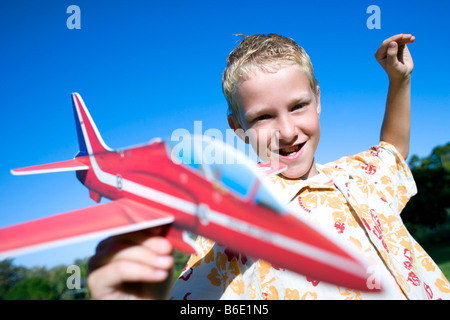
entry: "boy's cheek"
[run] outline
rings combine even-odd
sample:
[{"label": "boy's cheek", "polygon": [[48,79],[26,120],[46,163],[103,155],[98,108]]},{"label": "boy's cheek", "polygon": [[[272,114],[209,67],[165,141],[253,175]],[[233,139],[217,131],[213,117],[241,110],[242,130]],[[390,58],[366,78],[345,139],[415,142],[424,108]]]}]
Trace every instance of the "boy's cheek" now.
[{"label": "boy's cheek", "polygon": [[271,129],[262,129],[260,130],[248,129],[246,134],[253,149],[258,155],[262,160],[267,161],[269,160],[274,161],[279,161],[278,153],[271,151],[274,150],[278,150],[279,146],[279,142],[277,138],[277,130]]},{"label": "boy's cheek", "polygon": [[264,161],[270,161],[268,160],[274,161],[270,147],[267,144],[264,139],[258,140],[251,140],[250,138],[250,144],[252,148],[256,153],[261,160]]}]

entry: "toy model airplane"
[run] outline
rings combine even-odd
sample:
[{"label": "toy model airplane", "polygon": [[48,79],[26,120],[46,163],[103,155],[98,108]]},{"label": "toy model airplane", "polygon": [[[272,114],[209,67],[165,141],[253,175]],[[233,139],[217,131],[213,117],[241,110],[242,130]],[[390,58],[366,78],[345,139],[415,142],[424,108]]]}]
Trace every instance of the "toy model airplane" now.
[{"label": "toy model airplane", "polygon": [[[0,229],[0,259],[53,246],[95,237],[105,237],[160,226],[166,226],[166,235],[176,249],[191,253],[195,252],[195,241],[186,236],[185,230],[201,235],[249,256],[263,259],[276,265],[313,278],[361,290],[367,290],[367,265],[351,251],[306,222],[290,214],[271,192],[256,164],[229,145],[201,136],[193,136],[194,152],[183,151],[176,155],[174,142],[157,139],[146,145],[114,151],[105,145],[80,95],[73,92],[72,97],[80,149],[74,159],[48,164],[12,170],[13,175],[20,175],[66,171],[76,171],[77,178],[89,189],[90,197],[98,203],[102,197],[110,198],[111,202]],[[233,164],[207,163],[201,152],[206,149],[233,159]],[[263,163],[262,167],[272,174],[279,173],[286,165],[274,163]]]}]

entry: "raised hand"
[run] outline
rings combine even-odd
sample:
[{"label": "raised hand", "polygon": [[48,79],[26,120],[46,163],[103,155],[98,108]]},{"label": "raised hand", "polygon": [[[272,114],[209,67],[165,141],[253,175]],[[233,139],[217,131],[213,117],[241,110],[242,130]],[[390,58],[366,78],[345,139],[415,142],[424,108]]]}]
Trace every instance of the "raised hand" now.
[{"label": "raised hand", "polygon": [[411,55],[407,46],[407,43],[412,43],[415,41],[415,37],[410,34],[397,34],[383,41],[383,42],[378,49],[375,54],[376,59],[386,72],[391,82],[392,81],[401,81],[409,78],[414,67],[414,64]]}]

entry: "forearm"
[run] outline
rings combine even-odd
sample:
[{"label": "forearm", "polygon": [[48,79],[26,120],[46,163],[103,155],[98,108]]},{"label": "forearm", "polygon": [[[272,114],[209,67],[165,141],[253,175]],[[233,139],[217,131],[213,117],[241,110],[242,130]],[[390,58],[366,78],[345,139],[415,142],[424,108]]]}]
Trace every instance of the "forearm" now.
[{"label": "forearm", "polygon": [[384,118],[381,130],[380,140],[385,141],[395,146],[399,153],[406,159],[409,152],[410,134],[410,112],[411,78],[410,76],[400,81],[397,80],[389,82],[389,87]]}]

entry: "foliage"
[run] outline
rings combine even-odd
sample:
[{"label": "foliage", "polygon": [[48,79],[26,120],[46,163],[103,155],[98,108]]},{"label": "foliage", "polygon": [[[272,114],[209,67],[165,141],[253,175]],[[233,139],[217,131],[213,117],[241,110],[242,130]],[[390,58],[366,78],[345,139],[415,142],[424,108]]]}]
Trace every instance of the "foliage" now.
[{"label": "foliage", "polygon": [[25,278],[25,269],[23,268],[14,266],[12,259],[6,259],[1,261],[0,262],[0,300],[6,299],[7,293],[19,282]]},{"label": "foliage", "polygon": [[435,169],[442,168],[448,171],[450,170],[450,141],[445,145],[441,146],[437,146],[434,148],[429,156],[421,159],[416,155],[411,156],[409,163],[410,167],[414,169]]},{"label": "foliage", "polygon": [[422,159],[415,155],[411,157],[409,162],[418,190],[418,194],[411,199],[401,214],[407,228],[420,244],[443,242],[442,241],[450,242],[450,142],[445,145],[435,147],[430,155]]},{"label": "foliage", "polygon": [[434,244],[427,246],[424,248],[427,252],[439,266],[439,267],[446,277],[448,279],[450,279],[450,247],[449,243],[441,243],[437,244]]},{"label": "foliage", "polygon": [[79,259],[75,260],[74,265],[78,266],[80,271],[80,289],[76,288],[72,289],[68,287],[67,282],[71,274],[68,270],[68,266],[63,265],[57,266],[48,270],[46,267],[35,267],[27,269],[21,266],[14,266],[12,258],[0,261],[0,300],[69,300],[90,299],[90,294],[86,285],[87,269],[88,259]]},{"label": "foliage", "polygon": [[174,270],[175,268],[174,275],[174,279],[177,279],[183,270],[186,265],[188,258],[189,260],[190,255],[179,251],[174,250],[174,263],[175,265]]},{"label": "foliage", "polygon": [[56,292],[53,290],[51,281],[38,277],[29,277],[31,278],[26,278],[19,282],[12,288],[7,292],[6,299],[11,300],[52,300],[56,298]]},{"label": "foliage", "polygon": [[[73,264],[80,268],[81,287],[78,289],[70,289],[67,284],[68,280],[71,275],[67,265],[61,265],[48,269],[44,267],[39,267],[27,268],[20,266],[15,266],[12,259],[0,260],[0,300],[85,300],[91,298],[89,290],[87,286],[88,266],[89,259],[76,259]],[[175,269],[174,274],[176,280],[184,268],[190,255],[177,251],[174,252]]]}]

